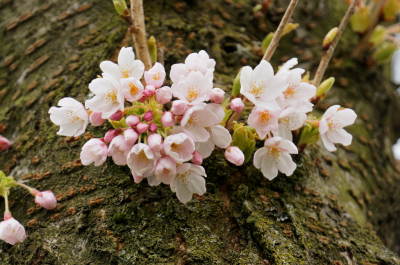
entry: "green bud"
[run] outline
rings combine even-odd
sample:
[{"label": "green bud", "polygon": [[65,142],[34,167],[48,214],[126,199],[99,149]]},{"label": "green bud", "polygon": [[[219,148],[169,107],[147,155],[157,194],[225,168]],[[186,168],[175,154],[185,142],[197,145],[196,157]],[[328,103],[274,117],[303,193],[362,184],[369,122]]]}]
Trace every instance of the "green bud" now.
[{"label": "green bud", "polygon": [[350,19],[350,24],[353,30],[358,33],[360,34],[364,34],[368,29],[370,25],[371,18],[371,11],[369,7],[363,6],[361,6],[356,8],[355,12]]},{"label": "green bud", "polygon": [[394,20],[395,16],[399,13],[400,7],[400,1],[396,0],[391,0],[387,1],[382,10],[383,17],[385,21],[390,21]]},{"label": "green bud", "polygon": [[303,145],[312,144],[318,141],[320,137],[319,131],[319,127],[315,127],[309,124],[307,124],[303,126],[298,144],[296,145],[299,147],[301,147]]},{"label": "green bud", "polygon": [[392,42],[384,42],[381,46],[377,48],[377,49],[372,56],[375,62],[376,61],[378,63],[384,63],[388,61],[391,57],[394,52],[398,49],[397,45]]},{"label": "green bud", "polygon": [[240,93],[241,84],[240,83],[240,75],[243,68],[244,67],[242,67],[236,76],[234,81],[232,89],[232,93],[231,93],[233,97],[235,97],[239,95]]},{"label": "green bud", "polygon": [[254,135],[251,131],[250,128],[252,129],[250,126],[244,126],[243,124],[239,124],[236,122],[234,122],[234,132],[232,136],[232,141],[231,145],[233,146],[237,146],[243,153],[245,157],[245,159],[244,163],[247,163],[250,159],[255,149],[255,139]]},{"label": "green bud", "polygon": [[268,34],[263,40],[261,46],[262,52],[265,53],[267,49],[271,42],[274,35],[274,33],[272,32]]},{"label": "green bud", "polygon": [[336,26],[335,28],[331,29],[327,34],[323,40],[322,48],[324,51],[328,50],[332,43],[332,42],[336,36],[337,35],[338,29]]},{"label": "green bud", "polygon": [[378,25],[374,30],[372,33],[371,38],[370,36],[369,42],[373,47],[377,47],[383,43],[385,39],[387,32],[386,33],[386,28],[380,25]]},{"label": "green bud", "polygon": [[156,61],[157,63],[157,50],[156,39],[152,36],[151,36],[148,41],[148,46],[151,62],[153,65]]},{"label": "green bud", "polygon": [[322,82],[319,86],[316,91],[316,95],[317,97],[321,97],[321,100],[324,96],[325,98],[326,93],[330,90],[333,85],[335,81],[335,78],[331,77]]},{"label": "green bud", "polygon": [[297,23],[287,23],[283,32],[281,36],[282,37],[286,35],[299,27],[299,24]]},{"label": "green bud", "polygon": [[254,6],[253,11],[253,13],[255,13],[261,10],[262,9],[262,5],[260,4],[256,4],[258,5]]},{"label": "green bud", "polygon": [[127,6],[125,0],[113,0],[113,3],[116,10],[119,15],[124,16],[125,14],[125,10],[127,10]]}]

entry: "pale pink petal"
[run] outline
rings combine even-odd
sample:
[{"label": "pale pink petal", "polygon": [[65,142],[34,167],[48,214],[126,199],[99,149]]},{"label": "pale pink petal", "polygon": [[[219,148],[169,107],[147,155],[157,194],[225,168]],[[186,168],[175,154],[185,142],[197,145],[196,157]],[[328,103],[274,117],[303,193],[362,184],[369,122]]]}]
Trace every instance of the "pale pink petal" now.
[{"label": "pale pink petal", "polygon": [[297,166],[292,160],[292,159],[289,153],[283,152],[282,153],[282,154],[279,160],[278,159],[277,167],[279,171],[287,175],[288,176],[292,175]]},{"label": "pale pink petal", "polygon": [[220,125],[215,125],[210,127],[211,134],[212,140],[215,144],[216,145],[221,148],[227,148],[230,144],[232,140],[232,138],[228,130],[224,127]]},{"label": "pale pink petal", "polygon": [[328,131],[326,134],[327,138],[333,142],[335,143],[339,143],[345,146],[347,146],[351,144],[353,138],[351,134],[347,132],[343,129],[340,129],[339,131],[333,132]]},{"label": "pale pink petal", "polygon": [[322,134],[321,137],[322,140],[324,145],[328,151],[332,152],[337,150],[337,149],[334,145],[334,144],[331,140],[327,138],[326,134]]}]

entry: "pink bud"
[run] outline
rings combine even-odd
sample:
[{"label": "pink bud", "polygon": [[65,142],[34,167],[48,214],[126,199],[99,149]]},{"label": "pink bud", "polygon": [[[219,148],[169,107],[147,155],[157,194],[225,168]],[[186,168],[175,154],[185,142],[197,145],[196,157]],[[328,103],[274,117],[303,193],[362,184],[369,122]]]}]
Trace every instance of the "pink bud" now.
[{"label": "pink bud", "polygon": [[138,138],[138,134],[134,129],[130,128],[124,131],[124,138],[126,143],[131,145],[135,144],[135,143]]},{"label": "pink bud", "polygon": [[149,136],[148,135],[147,142],[148,144],[151,149],[156,152],[160,152],[163,148],[162,139],[161,135],[157,134],[158,133],[154,133]]},{"label": "pink bud", "polygon": [[140,122],[140,118],[139,117],[134,115],[131,115],[127,117],[126,120],[126,124],[131,127],[135,126]]},{"label": "pink bud", "polygon": [[150,124],[149,129],[150,132],[153,132],[157,131],[158,127],[154,122]]},{"label": "pink bud", "polygon": [[52,210],[56,208],[57,206],[57,201],[52,191],[44,191],[43,192],[39,192],[35,197],[35,203],[48,210]]},{"label": "pink bud", "polygon": [[121,111],[119,109],[118,111],[110,116],[109,119],[115,121],[120,121],[122,119],[123,115]]},{"label": "pink bud", "polygon": [[100,126],[107,120],[105,119],[100,118],[102,117],[102,113],[100,112],[94,112],[92,113],[91,113],[89,117],[90,121],[93,126]]},{"label": "pink bud", "polygon": [[238,166],[242,165],[244,161],[244,155],[243,153],[238,147],[234,146],[228,146],[230,147],[226,148],[225,155],[226,159],[230,162]]},{"label": "pink bud", "polygon": [[231,101],[231,108],[234,112],[238,112],[238,113],[242,112],[245,106],[241,98],[236,98]]},{"label": "pink bud", "polygon": [[144,115],[145,122],[146,120],[147,122],[152,120],[153,118],[153,114],[151,110],[147,111]]},{"label": "pink bud", "polygon": [[137,101],[143,103],[146,99],[146,97],[144,96]]},{"label": "pink bud", "polygon": [[6,138],[2,136],[0,136],[0,150],[5,150],[9,148],[10,148],[11,144],[11,142]]},{"label": "pink bud", "polygon": [[191,160],[192,163],[199,165],[201,165],[203,161],[203,159],[201,155],[198,151],[194,151],[192,154],[193,158]]},{"label": "pink bud", "polygon": [[122,131],[121,129],[113,130],[115,129],[111,129],[108,131],[107,132],[104,137],[104,141],[107,142],[111,142],[113,139],[114,138],[119,135]]},{"label": "pink bud", "polygon": [[150,97],[154,95],[155,93],[155,89],[154,85],[147,85],[144,91],[143,90],[143,95],[146,97]]},{"label": "pink bud", "polygon": [[213,103],[220,104],[223,102],[225,92],[222,89],[218,88],[213,88],[209,95],[210,99]]},{"label": "pink bud", "polygon": [[149,125],[145,123],[140,122],[136,127],[136,128],[138,132],[139,133],[143,133],[147,131],[149,127]]},{"label": "pink bud", "polygon": [[172,97],[172,91],[170,88],[170,87],[165,86],[163,87],[162,87],[157,90],[156,91],[155,95],[155,99],[158,103],[163,104],[165,104],[171,101]]},{"label": "pink bud", "polygon": [[162,115],[161,121],[164,127],[170,127],[175,125],[175,120],[174,115],[170,112],[164,112],[163,117]]},{"label": "pink bud", "polygon": [[185,112],[187,108],[187,104],[183,101],[179,100],[174,100],[172,104],[171,111],[174,115],[183,115]]}]

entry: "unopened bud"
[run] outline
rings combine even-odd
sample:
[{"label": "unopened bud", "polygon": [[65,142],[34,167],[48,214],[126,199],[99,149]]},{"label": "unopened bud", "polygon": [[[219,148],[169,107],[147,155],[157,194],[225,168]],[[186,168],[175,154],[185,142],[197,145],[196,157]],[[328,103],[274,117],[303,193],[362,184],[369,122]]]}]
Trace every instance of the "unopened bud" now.
[{"label": "unopened bud", "polygon": [[388,0],[385,4],[382,10],[383,19],[386,21],[393,21],[396,16],[399,12],[400,8],[400,1],[396,0]]},{"label": "unopened bud", "polygon": [[244,156],[243,152],[236,146],[229,146],[225,151],[225,158],[230,162],[236,165],[237,166],[241,166],[244,162],[245,157]]},{"label": "unopened bud", "polygon": [[158,128],[158,127],[155,123],[151,123],[149,127],[149,131],[152,132],[156,132]]},{"label": "unopened bud", "polygon": [[145,123],[140,122],[136,127],[136,128],[138,132],[139,133],[143,133],[147,131],[149,127],[149,125]]},{"label": "unopened bud", "polygon": [[299,27],[299,24],[297,23],[287,23],[283,32],[281,36],[282,37],[291,32]]},{"label": "unopened bud", "polygon": [[350,24],[353,30],[359,34],[364,34],[368,29],[370,25],[371,17],[371,12],[370,8],[364,5],[356,6],[355,13],[351,16],[350,20]]},{"label": "unopened bud", "polygon": [[374,61],[375,61],[378,63],[384,63],[388,61],[391,57],[394,52],[398,49],[397,45],[392,42],[387,42],[389,41],[385,42],[379,47],[377,49],[372,56]]},{"label": "unopened bud", "polygon": [[146,97],[152,97],[155,93],[155,87],[152,85],[147,85],[144,91],[143,90],[143,95]]},{"label": "unopened bud", "polygon": [[151,62],[153,64],[157,62],[157,50],[156,39],[152,36],[151,36],[148,41],[148,46]]},{"label": "unopened bud", "polygon": [[110,116],[109,119],[115,121],[120,121],[122,119],[123,115],[121,111],[119,109],[118,111]]},{"label": "unopened bud", "polygon": [[369,40],[369,42],[373,47],[377,47],[383,43],[386,37],[387,32],[385,27],[378,25],[373,31],[371,36]]},{"label": "unopened bud", "polygon": [[175,115],[183,115],[186,111],[187,107],[187,103],[181,100],[174,100],[172,103],[171,112]]},{"label": "unopened bud", "polygon": [[152,150],[156,152],[160,152],[163,148],[162,139],[161,135],[157,134],[158,133],[154,133],[150,135],[149,135],[147,139],[147,142],[149,146]]},{"label": "unopened bud", "polygon": [[153,114],[151,110],[147,111],[144,115],[144,117],[145,121],[149,122],[150,121],[153,119]]},{"label": "unopened bud", "polygon": [[316,96],[323,97],[321,98],[325,97],[326,93],[330,90],[333,85],[335,81],[335,79],[334,77],[330,77],[322,82],[318,87],[316,91]]},{"label": "unopened bud", "polygon": [[245,106],[241,98],[236,98],[231,101],[231,108],[234,112],[241,113],[243,110]]},{"label": "unopened bud", "polygon": [[241,72],[243,68],[242,67],[236,76],[233,84],[232,91],[231,95],[234,97],[238,96],[240,93],[241,84],[240,83],[240,78]]},{"label": "unopened bud", "polygon": [[328,50],[337,34],[338,30],[338,28],[336,27],[332,29],[327,33],[327,34],[323,40],[322,49],[324,51]]},{"label": "unopened bud", "polygon": [[100,126],[107,120],[105,119],[100,118],[102,117],[102,113],[100,112],[92,112],[89,117],[90,121],[93,126]]},{"label": "unopened bud", "polygon": [[138,138],[138,134],[134,129],[130,128],[124,131],[124,138],[126,143],[130,145],[136,144],[134,143],[136,142]]},{"label": "unopened bud", "polygon": [[194,151],[192,154],[193,158],[191,160],[192,163],[199,165],[201,165],[203,161],[203,159],[201,155],[198,151]]},{"label": "unopened bud", "polygon": [[162,123],[164,127],[170,127],[175,125],[175,119],[174,115],[170,112],[165,112],[162,117],[161,120]]},{"label": "unopened bud", "polygon": [[2,136],[0,136],[0,150],[5,150],[11,147],[11,145],[10,141],[6,138]]},{"label": "unopened bud", "polygon": [[108,130],[104,137],[104,141],[106,142],[110,142],[117,136],[122,132],[122,129],[116,129],[118,130],[112,129]]},{"label": "unopened bud", "polygon": [[113,3],[116,10],[119,15],[124,16],[125,14],[125,10],[127,10],[127,6],[125,0],[113,0]]},{"label": "unopened bud", "polygon": [[222,89],[218,88],[213,88],[215,89],[212,89],[209,95],[210,99],[213,103],[220,104],[223,102],[224,97],[225,93]]},{"label": "unopened bud", "polygon": [[140,118],[139,117],[134,115],[131,115],[127,117],[126,120],[126,124],[131,127],[135,126],[140,122]]}]

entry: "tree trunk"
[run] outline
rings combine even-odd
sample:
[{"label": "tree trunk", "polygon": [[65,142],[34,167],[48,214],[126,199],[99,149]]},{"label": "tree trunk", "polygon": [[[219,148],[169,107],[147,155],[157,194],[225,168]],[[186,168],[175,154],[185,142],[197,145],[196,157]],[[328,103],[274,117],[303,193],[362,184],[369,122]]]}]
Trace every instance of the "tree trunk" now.
[{"label": "tree trunk", "polygon": [[[64,97],[73,97],[83,102],[89,96],[88,83],[101,73],[98,63],[107,59],[115,60],[119,47],[133,45],[127,27],[114,10],[111,1],[77,0],[53,1],[33,0],[25,1],[1,0],[0,5],[1,44],[0,49],[0,133],[14,143],[10,150],[0,152],[0,168],[20,181],[41,190],[53,190],[60,204],[54,212],[35,207],[33,197],[19,188],[11,189],[11,214],[26,227],[27,240],[14,246],[1,242],[0,264],[344,264],[400,264],[400,260],[394,252],[400,253],[400,204],[398,194],[400,178],[392,156],[391,145],[398,136],[400,126],[398,100],[394,93],[395,87],[389,82],[389,65],[374,66],[369,68],[349,57],[359,38],[349,28],[345,31],[325,77],[334,76],[337,81],[327,98],[317,105],[315,115],[320,116],[326,108],[335,104],[353,108],[359,116],[356,123],[347,129],[354,137],[352,145],[330,154],[321,143],[307,147],[304,153],[294,157],[298,167],[291,177],[280,175],[272,181],[267,181],[251,163],[237,168],[227,163],[220,150],[204,162],[207,173],[207,193],[194,199],[186,205],[181,204],[168,186],[149,187],[146,181],[134,185],[128,167],[115,166],[110,159],[100,167],[82,166],[79,160],[80,148],[91,137],[102,137],[111,125],[87,128],[91,133],[73,138],[56,136],[57,127],[50,122],[48,109]],[[214,85],[229,91],[236,74],[242,65],[256,66],[260,60],[255,42],[259,42],[278,25],[288,1],[275,0],[266,14],[253,12],[256,0],[225,0],[183,1],[149,0],[144,2],[147,34],[155,36],[159,47],[163,47],[166,70],[174,63],[183,62],[188,53],[205,49],[217,62]],[[338,25],[347,8],[346,1],[326,0],[301,0],[292,19],[301,26],[282,39],[272,59],[275,68],[291,57],[298,57],[301,67],[314,73],[320,57],[322,39],[329,29]]]}]

